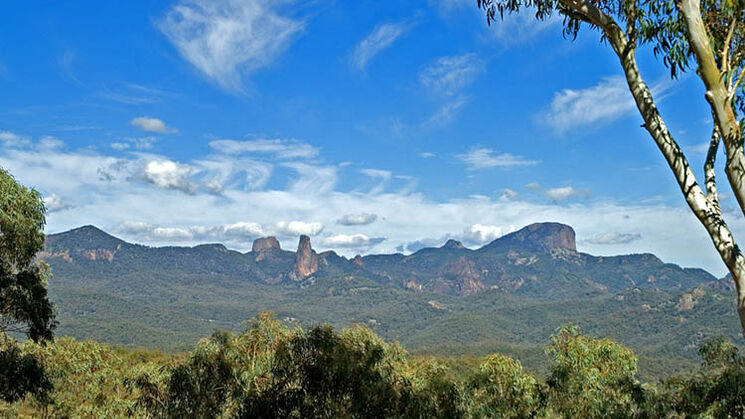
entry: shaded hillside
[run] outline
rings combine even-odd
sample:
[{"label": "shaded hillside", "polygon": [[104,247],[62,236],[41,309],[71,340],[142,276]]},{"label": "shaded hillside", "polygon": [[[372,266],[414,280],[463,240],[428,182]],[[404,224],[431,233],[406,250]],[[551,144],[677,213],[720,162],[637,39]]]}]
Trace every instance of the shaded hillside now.
[{"label": "shaded hillside", "polygon": [[675,291],[682,291],[716,279],[705,271],[698,269],[684,269],[672,264],[666,264],[651,254],[597,257],[576,251],[574,230],[568,226],[555,223],[541,223],[531,225],[494,241],[479,249],[471,250],[452,240],[439,248],[426,248],[410,255],[371,255],[350,260],[331,251],[317,254],[307,236],[301,237],[297,252],[283,251],[275,237],[258,239],[249,253],[240,253],[215,244],[192,247],[170,247],[154,248],[126,243],[91,226],[84,227],[48,237],[45,252],[39,256],[52,262],[61,280],[72,275],[80,279],[109,280],[125,275],[139,274],[145,276],[166,272],[170,275],[181,273],[184,278],[197,274],[211,274],[216,282],[227,278],[252,282],[306,286],[320,279],[345,275],[354,275],[372,280],[382,285],[419,292],[455,295],[473,295],[492,289],[540,299],[562,299],[617,292],[636,287]]},{"label": "shaded hillside", "polygon": [[538,224],[499,239],[474,251],[453,240],[438,248],[425,248],[411,255],[374,255],[349,259],[331,252],[315,253],[306,237],[302,240],[299,253],[282,250],[275,238],[258,239],[249,253],[239,253],[218,245],[154,248],[127,243],[89,226],[49,237],[42,257],[52,265],[54,276],[50,281],[50,292],[59,307],[60,333],[115,343],[185,350],[216,328],[240,328],[242,322],[265,310],[275,312],[281,320],[306,326],[326,322],[341,327],[353,322],[365,323],[387,339],[395,339],[417,352],[448,354],[482,354],[496,349],[528,354],[528,367],[541,369],[545,339],[562,323],[576,323],[595,335],[615,338],[635,349],[643,360],[661,373],[685,367],[696,359],[696,346],[708,335],[738,336],[738,324],[733,308],[735,296],[704,270],[680,268],[647,254],[600,258],[575,251],[573,230],[566,225]]}]

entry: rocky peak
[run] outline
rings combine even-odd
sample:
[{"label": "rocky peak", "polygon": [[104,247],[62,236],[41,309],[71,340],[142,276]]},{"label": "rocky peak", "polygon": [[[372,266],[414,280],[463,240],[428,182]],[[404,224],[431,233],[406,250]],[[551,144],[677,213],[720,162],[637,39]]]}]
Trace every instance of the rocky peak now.
[{"label": "rocky peak", "polygon": [[292,275],[292,280],[301,280],[318,271],[318,257],[315,251],[312,249],[309,237],[301,234],[298,247],[296,254],[296,259]]},{"label": "rocky peak", "polygon": [[364,263],[362,258],[361,255],[357,254],[352,260],[355,265],[360,266],[364,266]]},{"label": "rocky peak", "polygon": [[252,247],[252,251],[258,253],[268,251],[274,249],[280,249],[280,244],[276,237],[271,236],[269,237],[265,237],[256,239],[253,243]]},{"label": "rocky peak", "polygon": [[576,248],[575,233],[572,227],[558,223],[546,222],[548,223],[537,223],[529,225],[516,232],[507,235],[491,243],[488,247],[499,244],[505,244],[518,247],[552,249],[561,249],[576,252]]},{"label": "rocky peak", "polygon": [[442,247],[442,248],[447,249],[463,249],[464,247],[461,242],[453,239],[449,239]]}]

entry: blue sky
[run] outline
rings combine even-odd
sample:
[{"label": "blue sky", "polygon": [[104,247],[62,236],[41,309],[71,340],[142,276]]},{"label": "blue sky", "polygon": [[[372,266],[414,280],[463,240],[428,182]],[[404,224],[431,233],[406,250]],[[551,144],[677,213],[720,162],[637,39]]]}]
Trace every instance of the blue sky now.
[{"label": "blue sky", "polygon": [[[192,1],[42,2],[31,8],[15,2],[2,7],[5,18],[0,37],[0,165],[45,195],[49,209],[48,233],[91,223],[129,240],[155,245],[221,242],[244,251],[257,236],[277,235],[286,249],[295,247],[298,234],[312,234],[314,248],[334,248],[344,254],[409,251],[455,238],[475,247],[534,221],[562,221],[576,228],[580,250],[598,254],[653,252],[667,261],[724,272],[702,228],[690,215],[668,169],[641,124],[613,55],[594,32],[585,29],[574,43],[561,36],[560,18],[537,23],[528,12],[488,27],[474,0],[372,1],[196,0]],[[646,49],[638,59],[670,128],[698,170],[711,127],[700,81],[689,75],[673,81]],[[730,220],[736,232],[745,230],[736,216]],[[724,206],[735,206],[724,191]]]}]

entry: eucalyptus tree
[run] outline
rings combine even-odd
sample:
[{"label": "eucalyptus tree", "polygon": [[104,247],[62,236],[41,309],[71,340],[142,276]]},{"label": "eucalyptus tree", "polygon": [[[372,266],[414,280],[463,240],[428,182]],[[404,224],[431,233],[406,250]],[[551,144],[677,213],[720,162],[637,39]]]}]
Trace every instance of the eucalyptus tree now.
[{"label": "eucalyptus tree", "polygon": [[36,191],[22,186],[5,171],[0,168],[0,399],[13,400],[23,396],[27,392],[37,392],[48,388],[48,382],[34,359],[21,355],[12,339],[7,337],[6,332],[23,333],[35,341],[51,339],[55,325],[54,314],[54,307],[47,297],[46,282],[48,268],[44,263],[35,261],[35,256],[43,247],[44,240],[43,227],[45,223],[45,209],[40,194]]},{"label": "eucalyptus tree", "polygon": [[[745,0],[477,0],[478,7],[485,11],[488,25],[510,13],[532,11],[540,21],[557,14],[563,17],[563,34],[574,39],[583,26],[600,32],[602,41],[612,48],[624,73],[629,90],[644,122],[642,126],[655,142],[670,168],[689,207],[706,230],[721,258],[731,274],[737,290],[737,309],[742,329],[745,334],[745,259],[726,221],[720,205],[715,168],[718,148],[722,145],[725,153],[724,171],[740,209],[738,216],[745,216],[745,154],[743,150],[743,115],[745,107]],[[694,68],[706,90],[704,97],[712,116],[712,130],[703,170],[703,186],[698,182],[686,156],[668,128],[655,103],[655,98],[643,78],[636,61],[637,47],[649,44],[674,78],[681,72]]]}]

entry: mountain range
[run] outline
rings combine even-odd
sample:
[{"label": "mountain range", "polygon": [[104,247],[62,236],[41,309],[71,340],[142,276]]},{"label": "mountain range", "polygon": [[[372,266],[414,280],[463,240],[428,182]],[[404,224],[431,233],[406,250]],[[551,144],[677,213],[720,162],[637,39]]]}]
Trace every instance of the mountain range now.
[{"label": "mountain range", "polygon": [[308,236],[300,236],[297,252],[283,250],[275,237],[258,238],[246,254],[216,243],[189,247],[151,247],[128,243],[90,225],[47,237],[44,251],[37,256],[51,264],[50,294],[59,307],[60,333],[123,344],[151,346],[169,350],[186,349],[216,328],[239,328],[241,323],[263,310],[273,311],[283,320],[306,326],[323,321],[342,327],[351,322],[364,322],[386,338],[398,340],[417,352],[450,355],[481,354],[495,349],[521,356],[529,367],[542,368],[542,346],[555,328],[566,322],[578,324],[590,333],[615,338],[637,350],[650,370],[669,372],[693,362],[696,345],[708,335],[739,335],[730,280],[718,279],[702,269],[689,269],[666,263],[650,253],[603,257],[577,252],[574,229],[559,223],[536,223],[502,237],[478,249],[469,249],[454,240],[410,254],[369,255],[347,258],[332,251],[316,253]]}]

